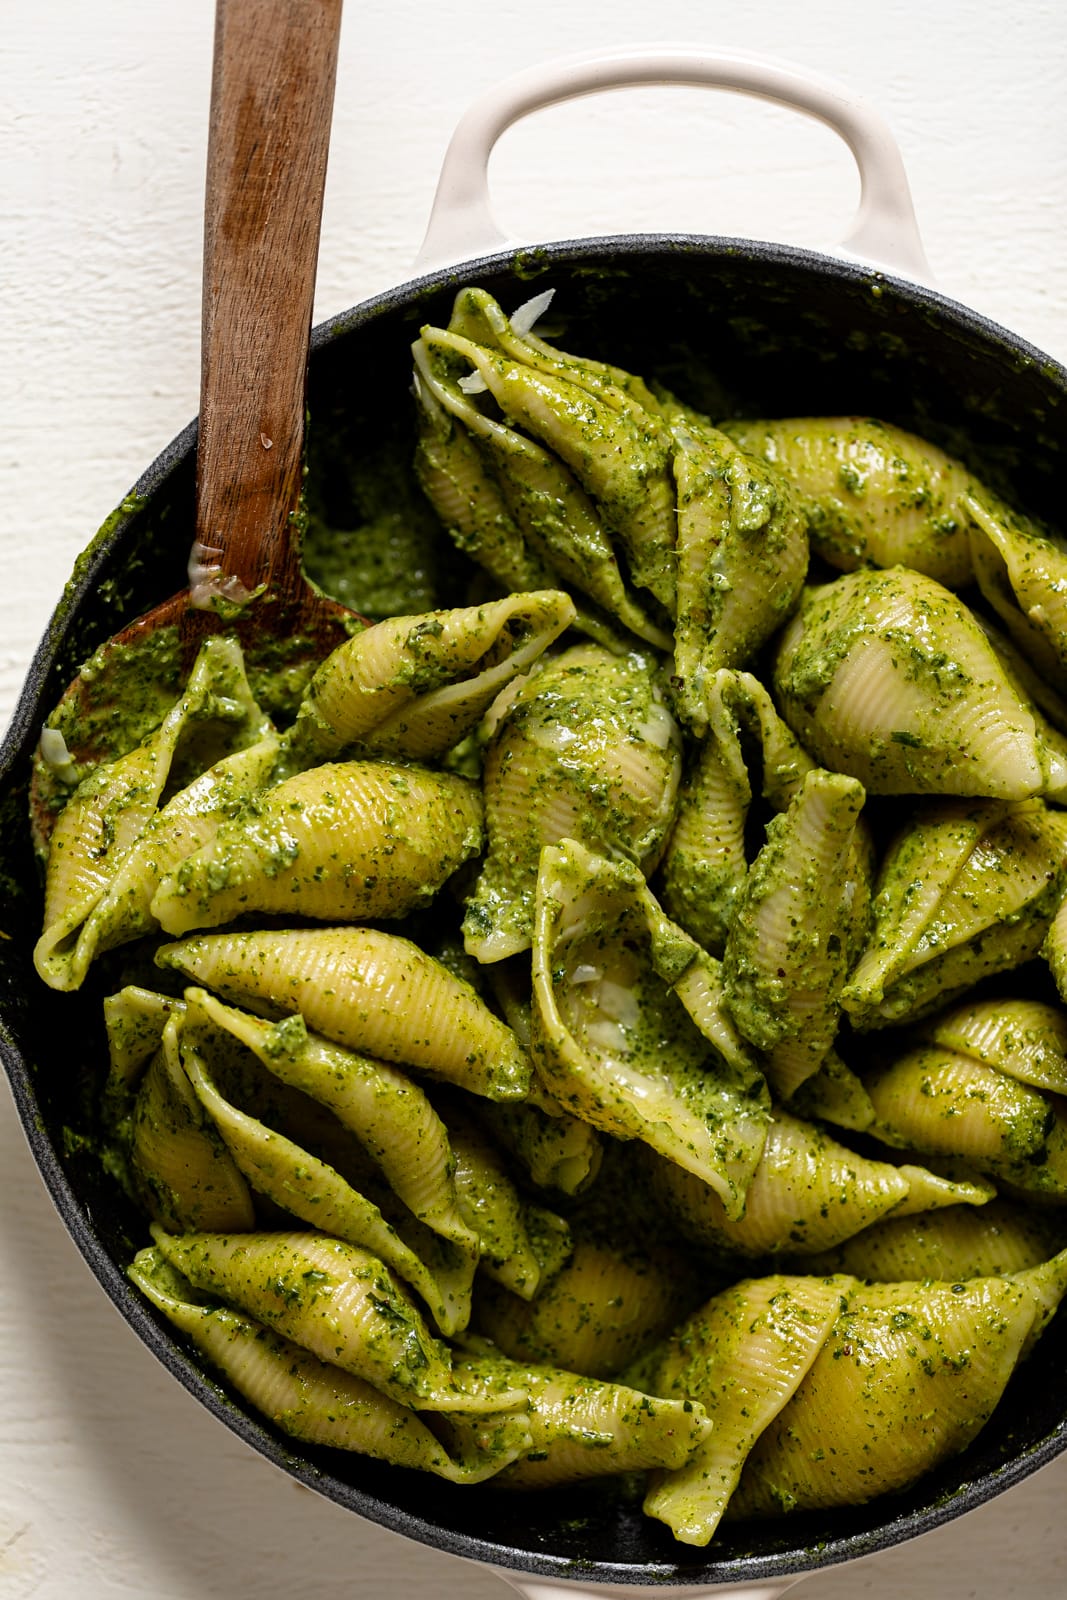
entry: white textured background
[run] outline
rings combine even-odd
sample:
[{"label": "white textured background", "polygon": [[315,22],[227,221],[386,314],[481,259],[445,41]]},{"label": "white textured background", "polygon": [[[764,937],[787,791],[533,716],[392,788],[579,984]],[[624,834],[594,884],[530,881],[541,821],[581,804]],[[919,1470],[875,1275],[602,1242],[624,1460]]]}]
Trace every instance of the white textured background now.
[{"label": "white textured background", "polygon": [[[882,108],[901,144],[930,261],[940,287],[1067,362],[1067,12],[1057,2],[936,6],[925,0],[755,0],[734,9],[686,0],[449,0],[348,0],[322,245],[317,320],[407,277],[424,228],[441,153],[463,106],[497,79],[539,59],[610,43],[697,42],[764,52],[840,79]],[[7,721],[29,658],[78,551],[135,478],[196,410],[201,212],[213,0],[5,0],[0,42],[0,726]],[[0,1600],[103,1600],[379,1596],[400,1600],[505,1600],[503,1581],[364,1524],[292,1483],[241,1445],[158,1368],[98,1290],[50,1207],[5,1094],[0,1119]],[[504,139],[493,167],[502,221],[529,239],[677,227],[828,245],[845,227],[857,195],[849,157],[826,130],[764,105],[689,90],[618,94],[539,115]],[[1063,1593],[1067,1456],[995,1502],[907,1546],[804,1582],[804,1596],[997,1600]]]}]

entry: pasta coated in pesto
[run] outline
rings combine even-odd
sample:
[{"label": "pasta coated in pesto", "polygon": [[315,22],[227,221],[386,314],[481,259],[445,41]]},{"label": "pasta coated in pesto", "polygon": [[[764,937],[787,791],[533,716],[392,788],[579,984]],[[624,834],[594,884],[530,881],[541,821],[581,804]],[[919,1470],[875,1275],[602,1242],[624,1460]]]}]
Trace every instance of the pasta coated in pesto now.
[{"label": "pasta coated in pesto", "polygon": [[467,903],[463,926],[467,951],[481,962],[494,962],[528,949],[532,934],[537,877],[542,849],[566,839],[634,861],[650,872],[658,859],[672,819],[680,774],[680,735],[666,704],[651,660],[637,654],[618,655],[589,644],[568,649],[529,678],[499,710],[499,718],[487,746],[483,776],[488,851]]},{"label": "pasta coated in pesto", "polygon": [[217,926],[251,912],[288,914],[297,906],[302,915],[320,921],[341,922],[400,917],[429,902],[454,871],[481,847],[482,802],[477,786],[459,775],[381,761],[320,764],[277,784],[220,828],[211,841],[185,858],[159,886],[151,902],[151,913],[165,932],[175,937],[198,927]]},{"label": "pasta coated in pesto", "polygon": [[155,1248],[140,1251],[128,1271],[139,1290],[177,1326],[252,1405],[293,1439],[357,1452],[397,1465],[430,1472],[452,1483],[482,1483],[531,1448],[531,1431],[524,1411],[450,1413],[431,1429],[416,1411],[389,1397],[374,1385],[317,1356],[248,1316],[216,1301],[197,1301],[190,1285]]},{"label": "pasta coated in pesto", "polygon": [[[320,664],[289,726],[271,727],[250,695],[235,637],[213,638],[141,744],[85,780],[57,765],[51,790],[74,790],[54,834],[37,968],[52,988],[104,987],[109,1066],[99,1109],[107,1162],[155,1240],[129,1267],[132,1282],[232,1389],[288,1438],[424,1469],[454,1483],[530,1489],[645,1472],[645,1510],[683,1542],[705,1546],[723,1518],[853,1504],[906,1486],[973,1439],[1067,1292],[1067,727],[1064,545],[933,444],[873,418],[707,419],[651,380],[533,333],[549,294],[508,315],[484,289],[461,288],[446,327],[424,327],[414,347],[415,476],[457,550],[445,606],[367,626]],[[138,986],[154,958],[167,995]]]}]

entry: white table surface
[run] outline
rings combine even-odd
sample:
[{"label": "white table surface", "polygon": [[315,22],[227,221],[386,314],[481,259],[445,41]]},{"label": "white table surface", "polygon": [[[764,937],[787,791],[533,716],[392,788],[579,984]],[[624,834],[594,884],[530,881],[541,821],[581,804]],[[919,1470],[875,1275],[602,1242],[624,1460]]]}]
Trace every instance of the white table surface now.
[{"label": "white table surface", "polygon": [[[201,206],[213,0],[7,0],[0,37],[0,395],[0,724],[6,723],[30,656],[78,551],[135,478],[196,410]],[[608,43],[698,42],[768,53],[838,78],[883,109],[901,144],[932,269],[942,289],[1067,361],[1067,14],[1056,1],[962,8],[893,0],[866,9],[849,0],[761,0],[732,9],[686,0],[485,1],[348,0],[315,315],[318,320],[411,275],[444,145],[463,106],[497,79],[535,61]],[[0,1103],[0,1589],[1,1600],[96,1600],[378,1596],[402,1600],[505,1600],[504,1580],[370,1526],[291,1482],[200,1409],[152,1359],[105,1300],[54,1214],[5,1093]],[[764,105],[695,91],[641,91],[545,113],[506,137],[493,169],[502,220],[531,240],[642,228],[725,232],[827,246],[845,229],[857,189],[848,156],[826,130]],[[1063,1593],[1067,1456],[995,1501],[905,1547],[804,1581],[798,1596],[995,1600]]]}]

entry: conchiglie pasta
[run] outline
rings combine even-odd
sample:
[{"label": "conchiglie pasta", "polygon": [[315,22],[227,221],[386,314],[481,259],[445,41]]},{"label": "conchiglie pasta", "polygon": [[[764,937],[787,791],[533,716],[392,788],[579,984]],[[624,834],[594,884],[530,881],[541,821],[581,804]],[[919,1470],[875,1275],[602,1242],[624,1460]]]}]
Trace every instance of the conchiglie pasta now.
[{"label": "conchiglie pasta", "polygon": [[673,686],[681,715],[697,734],[708,725],[707,689],[716,669],[745,666],[782,624],[799,598],[808,567],[807,522],[788,483],[720,432],[693,419],[670,416],[673,468],[678,500],[677,526],[678,566]]},{"label": "conchiglie pasta", "polygon": [[[761,1157],[749,1184],[743,1216],[730,1216],[712,1188],[674,1163],[655,1158],[646,1163],[652,1190],[671,1222],[689,1239],[723,1260],[780,1255],[805,1256],[826,1250],[904,1207],[914,1186],[922,1185],[924,1207],[953,1204],[960,1196],[950,1183],[927,1185],[923,1169],[871,1158],[849,1148],[820,1127],[775,1109]],[[984,1191],[971,1189],[967,1198],[981,1199]]]},{"label": "conchiglie pasta", "polygon": [[638,655],[619,656],[594,645],[572,647],[529,678],[505,707],[487,748],[483,778],[488,850],[465,911],[464,931],[467,950],[481,962],[495,962],[530,947],[538,867],[542,848],[569,838],[610,855],[622,856],[651,871],[661,850],[672,818],[680,770],[679,731],[664,701],[652,662]]},{"label": "conchiglie pasta", "polygon": [[1028,1340],[1035,1320],[1035,1296],[1023,1283],[997,1277],[975,1279],[966,1284],[903,1284],[858,1286],[794,1395],[756,1442],[746,1462],[728,1514],[747,1517],[780,1515],[788,1511],[861,1504],[882,1493],[903,1488],[970,1443],[995,1408]]},{"label": "conchiglie pasta", "polygon": [[860,779],[870,794],[949,794],[1017,800],[1061,792],[1067,772],[1044,742],[1034,711],[1016,692],[979,624],[959,599],[936,581],[902,566],[882,571],[859,571],[808,589],[795,616],[779,638],[773,671],[776,694],[786,720],[817,762]]},{"label": "conchiglie pasta", "polygon": [[639,1364],[633,1381],[646,1385],[653,1393],[702,1402],[714,1426],[684,1466],[653,1473],[644,1503],[645,1513],[667,1524],[680,1542],[702,1547],[710,1541],[737,1486],[745,1460],[761,1433],[786,1405],[810,1369],[841,1311],[842,1294],[853,1287],[850,1279],[775,1276],[741,1282],[717,1296],[683,1322],[667,1340]]},{"label": "conchiglie pasta", "polygon": [[112,762],[99,765],[79,787],[60,815],[49,842],[45,889],[44,928],[33,955],[38,975],[53,988],[64,990],[80,987],[95,946],[95,931],[82,938],[84,926],[107,893],[116,874],[154,818],[169,783],[185,765],[185,783],[229,753],[258,743],[269,736],[270,724],[259,711],[247,686],[240,649],[235,640],[224,636],[204,641],[185,689],[156,730],[144,742]]},{"label": "conchiglie pasta", "polygon": [[252,1233],[232,1235],[205,1232],[171,1235],[156,1227],[152,1236],[161,1255],[199,1290],[219,1297],[324,1360],[360,1377],[396,1401],[417,1410],[461,1411],[518,1409],[525,1399],[517,1390],[479,1405],[454,1382],[450,1347],[429,1332],[421,1316],[384,1264],[370,1253],[324,1234]]},{"label": "conchiglie pasta", "polygon": [[407,939],[374,929],[352,927],[195,935],[159,950],[156,960],[233,1001],[276,1015],[301,1013],[310,1028],[351,1049],[407,1065],[493,1098],[522,1098],[529,1083],[530,1063],[509,1029],[482,1002],[473,989]]},{"label": "conchiglie pasta", "polygon": [[713,1188],[731,1215],[739,1215],[766,1136],[766,1092],[762,1076],[751,1062],[741,1067],[720,1054],[694,1020],[675,986],[700,955],[694,943],[662,914],[635,866],[612,864],[569,841],[562,847],[544,849],[538,891],[534,959],[533,1051],[539,1078],[565,1107],[615,1138],[641,1140]]},{"label": "conchiglie pasta", "polygon": [[954,590],[965,586],[973,576],[968,534],[972,523],[967,499],[977,486],[965,466],[928,441],[876,418],[848,417],[809,417],[722,423],[724,430],[746,450],[763,458],[797,489],[808,518],[813,548],[832,566],[846,572],[868,564],[884,568],[902,564],[925,574]]},{"label": "conchiglie pasta", "polygon": [[141,1250],[127,1271],[135,1286],[199,1349],[245,1399],[290,1437],[303,1442],[353,1451],[400,1466],[426,1471],[453,1483],[482,1483],[530,1449],[529,1424],[521,1411],[437,1418],[434,1431],[408,1405],[395,1401],[368,1382],[317,1356],[233,1308],[192,1298],[191,1285],[169,1266],[157,1249]]},{"label": "conchiglie pasta", "polygon": [[614,1474],[681,1465],[712,1429],[703,1407],[688,1401],[657,1398],[619,1383],[607,1383],[549,1365],[529,1365],[492,1354],[473,1353],[457,1364],[457,1375],[520,1386],[528,1397],[531,1447],[527,1455],[503,1470],[498,1481],[503,1488],[538,1489]]},{"label": "conchiglie pasta", "polygon": [[338,647],[317,670],[309,685],[288,738],[291,759],[298,765],[332,758],[352,746],[406,759],[425,760],[444,754],[468,734],[503,687],[530,666],[575,617],[573,602],[557,590],[512,595],[478,606],[384,619]]},{"label": "conchiglie pasta", "polygon": [[250,912],[296,915],[333,922],[401,917],[429,900],[458,867],[481,847],[482,802],[478,787],[461,777],[411,765],[366,761],[319,765],[277,784],[216,833],[212,841],[186,858],[160,885],[151,902],[152,913],[165,932],[178,936],[195,928],[219,925]]}]

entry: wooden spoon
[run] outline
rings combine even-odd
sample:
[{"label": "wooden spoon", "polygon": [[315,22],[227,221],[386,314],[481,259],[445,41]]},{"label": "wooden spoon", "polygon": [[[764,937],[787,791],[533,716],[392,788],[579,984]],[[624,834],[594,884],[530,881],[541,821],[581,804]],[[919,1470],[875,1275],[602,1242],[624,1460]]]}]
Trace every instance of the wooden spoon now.
[{"label": "wooden spoon", "polygon": [[[196,465],[195,541],[190,562],[191,586],[127,625],[96,652],[67,690],[48,723],[60,731],[70,759],[79,769],[116,756],[138,740],[173,701],[206,633],[223,630],[237,632],[256,693],[273,714],[289,712],[314,664],[361,625],[362,618],[321,594],[304,576],[299,554],[299,515],[303,470],[307,359],[342,6],[342,0],[217,0],[205,208],[200,410]],[[72,769],[61,761],[58,782],[53,740],[50,760],[36,759],[31,802],[36,836],[43,845],[69,789],[61,780]]]}]

